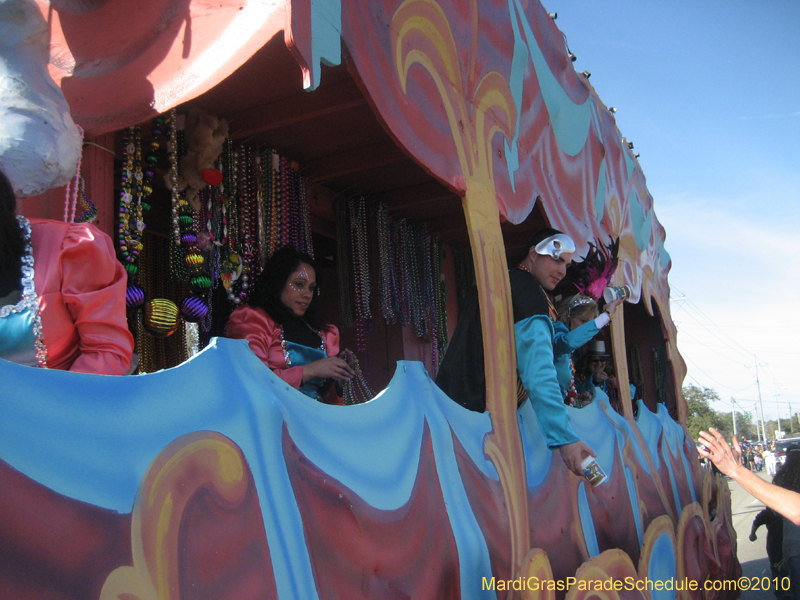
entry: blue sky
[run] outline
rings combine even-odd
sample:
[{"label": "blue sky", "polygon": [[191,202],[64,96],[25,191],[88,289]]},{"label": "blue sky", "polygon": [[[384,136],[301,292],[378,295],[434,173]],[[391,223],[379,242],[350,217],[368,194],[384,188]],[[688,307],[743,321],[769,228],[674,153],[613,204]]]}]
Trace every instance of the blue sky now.
[{"label": "blue sky", "polygon": [[756,364],[766,419],[800,411],[800,129],[800,3],[796,0],[705,0],[701,2],[681,0],[542,0],[547,11],[558,13],[556,24],[565,34],[571,51],[578,57],[573,67],[591,72],[590,82],[606,105],[617,107],[616,120],[622,135],[635,144],[658,218],[667,231],[666,247],[673,260],[670,276],[672,316],[679,330],[678,347],[688,366],[686,382],[715,389],[724,401],[714,408],[731,411],[731,396],[746,410],[753,410],[758,399]]}]

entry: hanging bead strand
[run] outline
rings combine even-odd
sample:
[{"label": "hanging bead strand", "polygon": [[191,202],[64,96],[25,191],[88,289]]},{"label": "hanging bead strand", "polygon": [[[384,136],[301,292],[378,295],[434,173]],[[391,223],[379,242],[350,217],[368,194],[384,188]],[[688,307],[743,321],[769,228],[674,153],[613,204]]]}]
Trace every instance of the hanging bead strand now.
[{"label": "hanging bead strand", "polygon": [[353,246],[353,268],[354,274],[357,341],[357,348],[360,353],[367,350],[367,331],[372,319],[371,305],[372,299],[372,288],[370,279],[366,211],[366,200],[362,197],[349,202],[351,239]]},{"label": "hanging bead strand", "polygon": [[398,316],[399,310],[397,282],[397,274],[395,266],[394,245],[392,241],[392,221],[388,213],[388,208],[381,203],[377,210],[377,229],[379,260],[379,287],[380,303],[383,316],[387,323],[396,323],[400,320]]},{"label": "hanging bead strand", "polygon": [[339,286],[339,299],[342,321],[345,326],[350,327],[354,325],[355,319],[352,302],[350,262],[350,231],[348,219],[348,206],[346,201],[340,199],[336,204],[337,258],[337,267]]},{"label": "hanging bead strand", "polygon": [[84,129],[79,125],[77,125],[81,140],[81,152],[78,156],[76,172],[72,180],[67,185],[65,189],[65,201],[64,216],[63,220],[66,222],[75,222],[75,216],[79,192],[82,182],[82,153],[84,137]]}]

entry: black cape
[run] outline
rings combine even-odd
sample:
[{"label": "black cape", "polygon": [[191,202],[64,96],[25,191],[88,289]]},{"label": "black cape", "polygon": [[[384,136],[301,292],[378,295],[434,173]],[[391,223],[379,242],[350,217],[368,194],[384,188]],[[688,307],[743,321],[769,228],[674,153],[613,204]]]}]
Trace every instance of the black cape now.
[{"label": "black cape", "polygon": [[[448,396],[469,410],[484,412],[486,408],[486,389],[482,333],[477,288],[472,288],[465,298],[461,308],[457,324],[438,372],[436,383]],[[554,320],[554,311],[552,303],[546,293],[531,274],[518,268],[509,271],[514,324],[535,315],[545,315]]]}]

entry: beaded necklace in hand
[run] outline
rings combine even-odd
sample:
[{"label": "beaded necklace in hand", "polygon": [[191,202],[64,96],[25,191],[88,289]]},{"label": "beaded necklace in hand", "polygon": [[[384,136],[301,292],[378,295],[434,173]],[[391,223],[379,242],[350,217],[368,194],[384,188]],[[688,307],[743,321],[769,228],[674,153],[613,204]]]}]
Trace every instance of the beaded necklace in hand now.
[{"label": "beaded necklace in hand", "polygon": [[367,382],[357,361],[351,361],[348,356],[347,362],[355,372],[355,376],[342,385],[343,399],[345,405],[353,405],[366,402],[374,398],[375,394]]}]

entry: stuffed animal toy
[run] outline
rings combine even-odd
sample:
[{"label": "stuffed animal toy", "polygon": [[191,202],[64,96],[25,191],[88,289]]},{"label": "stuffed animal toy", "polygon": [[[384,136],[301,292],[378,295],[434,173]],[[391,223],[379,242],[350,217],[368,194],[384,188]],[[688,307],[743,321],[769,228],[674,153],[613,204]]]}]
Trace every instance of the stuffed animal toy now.
[{"label": "stuffed animal toy", "polygon": [[187,152],[180,161],[179,168],[179,187],[184,188],[186,200],[195,211],[200,209],[200,203],[197,192],[207,185],[218,184],[222,177],[212,176],[220,174],[214,165],[222,151],[224,142],[228,135],[229,127],[227,121],[208,114],[197,108],[192,107],[188,112],[185,124],[185,136]]}]

